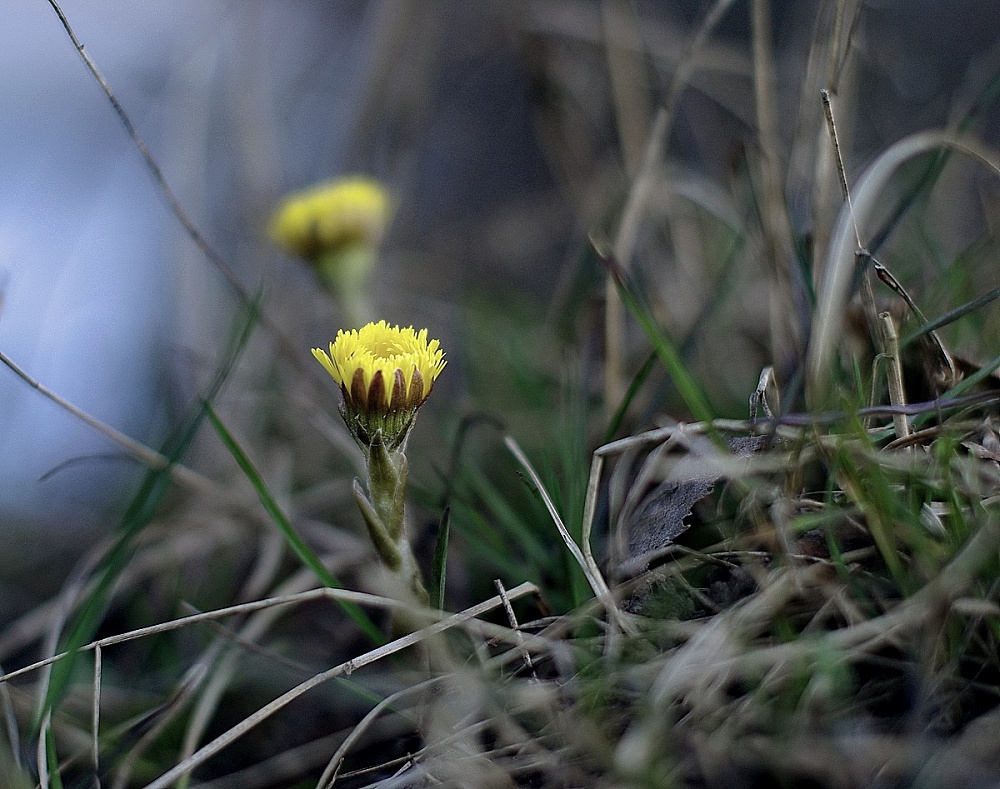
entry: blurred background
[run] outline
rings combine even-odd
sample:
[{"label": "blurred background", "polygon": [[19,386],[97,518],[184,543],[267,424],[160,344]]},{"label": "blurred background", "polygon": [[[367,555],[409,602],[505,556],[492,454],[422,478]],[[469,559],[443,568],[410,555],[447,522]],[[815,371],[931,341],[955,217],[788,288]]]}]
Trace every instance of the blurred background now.
[{"label": "blurred background", "polygon": [[[312,445],[343,441],[332,390],[316,435],[298,435],[312,450],[268,451],[293,398],[273,385],[311,364],[307,349],[329,341],[343,323],[305,264],[282,254],[266,235],[267,220],[282,195],[332,176],[360,172],[385,181],[397,206],[375,285],[375,301],[390,322],[428,327],[449,352],[444,396],[430,404],[446,421],[475,406],[515,416],[488,374],[472,373],[468,359],[519,333],[560,380],[567,336],[583,349],[574,363],[582,376],[600,355],[601,269],[588,252],[587,235],[612,236],[659,104],[676,102],[659,181],[635,249],[636,272],[651,289],[661,322],[690,341],[686,351],[725,415],[741,417],[761,367],[774,361],[773,270],[751,239],[724,267],[708,268],[716,225],[745,240],[756,232],[745,214],[747,148],[756,145],[747,4],[688,1],[334,2],[65,0],[61,7],[144,139],[187,214],[251,294],[261,291],[266,314],[291,344],[258,330],[227,390],[223,410],[235,430],[266,459],[269,473],[316,481],[328,459]],[[0,35],[0,350],[36,380],[97,419],[156,448],[211,378],[241,299],[179,223],[112,108],[45,0],[5,0]],[[863,4],[844,74],[842,139],[850,179],[888,144],[915,130],[944,126],[969,112],[1000,65],[1000,8],[992,4],[877,0]],[[66,565],[97,536],[108,533],[141,479],[141,469],[111,442],[0,367],[0,528],[7,546],[0,561],[0,598],[20,600],[41,556]],[[817,216],[811,196],[818,141],[796,136],[821,110],[817,96],[827,77],[805,60],[816,29],[829,23],[834,3],[774,2],[773,39],[781,151],[789,173],[783,186],[797,238],[808,238]],[[957,165],[948,177],[982,197],[934,203],[934,243],[898,263],[918,294],[921,276],[983,234],[998,185],[970,166]],[[975,110],[974,134],[995,143],[999,113],[989,101]],[[713,8],[725,13],[696,58],[686,61],[692,37]],[[634,415],[636,425],[672,408],[662,385]],[[226,455],[207,440],[190,461],[210,472]],[[671,82],[683,62],[693,69],[685,91],[671,96]],[[701,209],[711,213],[714,224],[675,221]],[[649,350],[639,346],[628,364],[635,369]],[[701,224],[702,237],[675,232]]]}]

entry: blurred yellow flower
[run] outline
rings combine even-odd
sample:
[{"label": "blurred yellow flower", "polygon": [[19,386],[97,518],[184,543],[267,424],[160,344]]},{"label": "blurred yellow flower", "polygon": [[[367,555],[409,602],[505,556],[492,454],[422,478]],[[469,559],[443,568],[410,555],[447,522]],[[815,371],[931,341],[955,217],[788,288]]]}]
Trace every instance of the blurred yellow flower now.
[{"label": "blurred yellow flower", "polygon": [[344,401],[344,417],[358,441],[364,445],[369,444],[378,429],[390,447],[400,445],[404,441],[417,409],[427,398],[446,363],[438,340],[428,340],[427,328],[416,332],[412,327],[391,326],[383,320],[376,323],[370,323],[357,330],[339,331],[328,352],[320,348],[312,348],[312,353],[340,386]]},{"label": "blurred yellow flower", "polygon": [[358,243],[375,248],[381,241],[388,223],[391,208],[388,193],[378,181],[362,176],[351,176],[329,181],[287,196],[271,218],[270,229],[271,236],[288,251],[308,260],[314,260],[329,253],[335,253]]}]

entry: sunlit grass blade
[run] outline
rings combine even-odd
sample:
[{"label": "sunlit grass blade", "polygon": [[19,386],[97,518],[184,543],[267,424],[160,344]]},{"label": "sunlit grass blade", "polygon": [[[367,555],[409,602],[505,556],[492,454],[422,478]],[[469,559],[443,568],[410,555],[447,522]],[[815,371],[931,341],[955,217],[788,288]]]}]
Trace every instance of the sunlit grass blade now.
[{"label": "sunlit grass blade", "polygon": [[[267,513],[282,532],[289,546],[302,563],[310,568],[321,582],[329,588],[343,588],[340,583],[296,532],[287,517],[270,492],[261,476],[251,461],[207,402],[205,408],[209,418],[218,435],[252,485]],[[376,645],[384,644],[385,640],[378,628],[366,613],[355,604],[345,601],[337,601],[343,610]]]}]

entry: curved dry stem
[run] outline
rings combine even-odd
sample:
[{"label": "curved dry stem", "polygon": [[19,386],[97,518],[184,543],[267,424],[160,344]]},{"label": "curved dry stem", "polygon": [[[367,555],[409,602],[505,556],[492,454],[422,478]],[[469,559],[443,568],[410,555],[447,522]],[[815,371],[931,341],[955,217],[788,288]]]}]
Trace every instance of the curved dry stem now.
[{"label": "curved dry stem", "polygon": [[[216,738],[148,785],[145,789],[164,789],[221,751],[268,718],[311,689],[339,676],[347,676],[356,670],[420,643],[451,628],[464,625],[470,620],[503,605],[502,599],[498,595],[456,614],[443,618],[427,627],[386,644],[317,674],[286,692]],[[524,582],[509,592],[508,597],[512,599],[535,593],[539,591],[532,583]],[[396,601],[354,592],[349,592],[362,598],[377,599],[391,608],[405,607]],[[421,612],[432,618],[440,615],[427,609]],[[325,589],[316,591],[344,593],[344,590]]]},{"label": "curved dry stem", "polygon": [[[124,633],[99,639],[81,647],[77,652],[85,652],[161,633],[172,631],[191,624],[219,619],[238,614],[245,614],[276,606],[302,603],[323,598],[345,601],[382,608],[393,609],[406,608],[405,604],[390,598],[342,589],[323,587],[296,594],[291,594],[232,606],[182,617]],[[49,666],[67,657],[70,652],[62,652],[0,676],[0,684]]]},{"label": "curved dry stem", "polygon": [[565,545],[582,570],[595,595],[605,608],[610,622],[614,623],[621,631],[632,634],[637,632],[618,609],[613,596],[588,546],[586,556],[570,534],[537,473],[514,439],[505,435],[504,443],[526,471],[542,497],[546,507]]},{"label": "curved dry stem", "polygon": [[166,456],[96,418],[50,389],[31,375],[0,350],[0,362],[32,388],[57,405],[120,447],[131,457],[152,471],[168,470],[174,482],[194,493],[223,504],[229,509],[251,518],[260,523],[271,524],[270,518],[258,508],[247,504],[245,497],[182,464],[171,462]]},{"label": "curved dry stem", "polygon": [[443,680],[445,676],[436,676],[400,690],[386,697],[368,712],[343,741],[329,761],[317,784],[317,789],[329,789],[333,786],[342,761],[353,746],[386,709],[390,708],[401,699],[411,694],[420,692]]},{"label": "curved dry stem", "polygon": [[927,131],[915,134],[901,140],[882,153],[860,178],[853,192],[853,205],[845,204],[838,216],[818,292],[818,307],[813,323],[807,357],[808,398],[813,406],[822,406],[827,399],[832,356],[841,336],[844,312],[847,304],[855,268],[856,248],[855,224],[862,228],[873,213],[890,178],[902,164],[913,157],[942,148],[950,148],[970,156],[1000,176],[1000,153],[983,143],[946,131]]}]

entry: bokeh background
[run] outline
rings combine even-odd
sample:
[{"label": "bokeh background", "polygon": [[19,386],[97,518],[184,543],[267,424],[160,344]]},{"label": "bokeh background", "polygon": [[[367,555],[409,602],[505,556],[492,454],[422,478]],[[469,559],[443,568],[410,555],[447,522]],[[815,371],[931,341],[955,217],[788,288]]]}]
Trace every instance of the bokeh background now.
[{"label": "bokeh background", "polygon": [[[596,305],[579,294],[599,290],[601,271],[587,251],[587,234],[612,232],[655,112],[699,22],[714,3],[689,1],[343,2],[65,0],[63,10],[153,153],[185,210],[251,293],[262,289],[267,313],[302,350],[300,364],[341,325],[336,311],[301,262],[284,257],[266,236],[267,217],[282,194],[337,174],[364,172],[387,182],[398,205],[376,284],[376,301],[390,321],[429,327],[449,351],[448,409],[468,407],[472,385],[462,375],[463,359],[477,352],[475,309],[504,311],[561,364],[558,347],[544,339],[562,332],[593,338],[591,354],[600,355]],[[0,349],[35,379],[96,418],[156,447],[207,382],[240,300],[168,209],[162,193],[47,1],[3,0],[0,38]],[[0,372],[0,598],[13,607],[50,591],[73,558],[113,525],[142,472],[116,447],[3,368]],[[946,125],[971,105],[1000,63],[1000,7],[990,3],[864,2],[842,129],[849,176],[855,177],[885,145],[913,131]],[[717,279],[697,266],[696,240],[663,236],[661,217],[653,211],[637,252],[666,324],[684,335],[703,317],[701,293],[731,289],[691,354],[725,410],[738,417],[761,367],[773,361],[766,264]],[[754,118],[746,2],[735,2],[698,59],[693,78],[679,102],[664,164],[689,200],[743,222],[732,204]],[[785,187],[797,233],[811,232],[807,198],[814,164],[795,136],[803,119],[820,112],[804,61],[821,4],[790,1],[773,3],[775,60],[789,177]],[[227,415],[251,446],[266,444],[265,422],[279,409],[268,382],[295,369],[267,335],[256,337],[227,392]],[[958,167],[952,179],[975,184],[981,200],[941,201],[933,213],[935,245],[946,259],[984,229],[997,188],[979,173]],[[973,131],[988,143],[997,141],[997,111],[988,104]],[[210,470],[220,457],[205,445],[193,460]],[[910,262],[917,285],[927,259]],[[645,417],[665,407],[653,399]],[[38,562],[52,570],[39,582]]]}]

